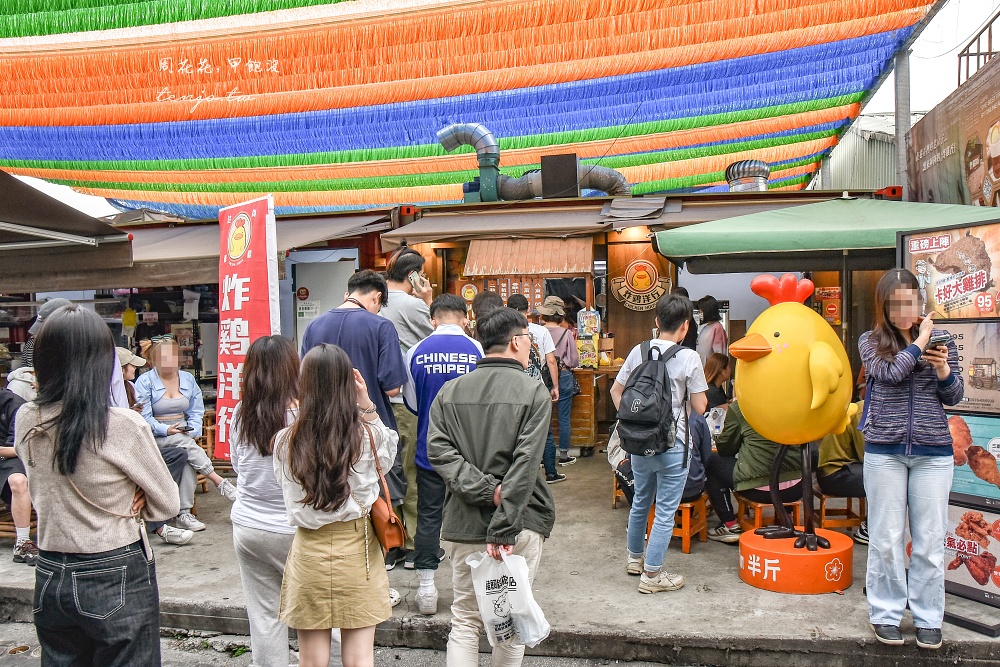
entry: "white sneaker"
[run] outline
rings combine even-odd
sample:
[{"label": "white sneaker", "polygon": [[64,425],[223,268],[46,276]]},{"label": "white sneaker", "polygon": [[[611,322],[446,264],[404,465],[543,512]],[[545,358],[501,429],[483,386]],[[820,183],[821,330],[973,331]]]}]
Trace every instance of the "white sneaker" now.
[{"label": "white sneaker", "polygon": [[389,588],[389,596],[390,606],[394,607],[401,603],[401,597],[398,591],[393,588]]},{"label": "white sneaker", "polygon": [[183,512],[174,519],[175,527],[184,530],[188,530],[196,532],[202,531],[206,529],[206,525],[198,520],[194,515],[189,512]]},{"label": "white sneaker", "polygon": [[418,611],[422,614],[429,615],[433,615],[437,613],[438,596],[438,592],[436,588],[432,588],[428,593],[422,589],[418,589],[415,598]]},{"label": "white sneaker", "polygon": [[641,576],[638,592],[647,594],[679,590],[684,584],[684,578],[682,575],[661,571],[651,578],[644,573]]},{"label": "white sneaker", "polygon": [[235,501],[236,497],[236,487],[228,480],[224,479],[217,488],[221,495],[230,501]]},{"label": "white sneaker", "polygon": [[191,541],[194,533],[190,530],[174,528],[168,525],[163,525],[159,535],[167,544],[180,545],[184,545]]}]

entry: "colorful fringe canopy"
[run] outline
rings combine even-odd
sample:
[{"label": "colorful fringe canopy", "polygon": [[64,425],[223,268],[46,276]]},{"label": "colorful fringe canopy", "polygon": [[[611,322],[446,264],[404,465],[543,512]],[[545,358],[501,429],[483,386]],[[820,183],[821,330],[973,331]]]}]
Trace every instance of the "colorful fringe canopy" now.
[{"label": "colorful fringe canopy", "polygon": [[272,192],[280,213],[461,201],[464,184],[477,176],[477,161],[470,147],[446,155],[434,133],[452,123],[483,122],[500,140],[502,173],[515,177],[539,166],[542,155],[573,152],[585,163],[617,168],[633,185],[633,193],[711,191],[721,185],[727,164],[752,157],[772,164],[771,188],[804,188],[898,51],[934,4],[934,0],[760,0],[742,3],[725,0],[246,0],[0,0],[0,169],[35,176],[108,198],[120,209],[144,207],[196,217],[213,217],[220,207]]}]

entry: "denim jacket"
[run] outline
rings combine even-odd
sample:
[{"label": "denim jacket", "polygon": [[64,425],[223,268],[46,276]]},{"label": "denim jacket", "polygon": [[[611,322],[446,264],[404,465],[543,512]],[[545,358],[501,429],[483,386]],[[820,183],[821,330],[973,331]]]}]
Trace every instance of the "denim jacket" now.
[{"label": "denim jacket", "polygon": [[[867,413],[862,431],[865,437],[866,451],[883,454],[926,455],[945,455],[951,452],[952,442],[943,405],[956,405],[963,399],[964,383],[958,363],[957,347],[953,341],[948,343],[950,374],[944,381],[939,381],[935,369],[928,363],[917,364],[923,351],[914,343],[899,352],[891,363],[877,355],[875,340],[869,331],[859,339],[859,350],[871,387],[866,407]],[[945,332],[941,330],[933,330],[935,334]]]},{"label": "denim jacket", "polygon": [[[166,390],[155,368],[137,378],[134,384],[135,388],[136,400],[143,403],[142,416],[150,426],[155,437],[166,437],[169,425],[159,422],[153,415],[152,405],[165,396]],[[193,429],[185,434],[193,438],[202,436],[202,430],[204,407],[201,389],[192,374],[184,371],[178,371],[180,390],[181,394],[189,400],[189,407],[184,415],[186,424]]]}]

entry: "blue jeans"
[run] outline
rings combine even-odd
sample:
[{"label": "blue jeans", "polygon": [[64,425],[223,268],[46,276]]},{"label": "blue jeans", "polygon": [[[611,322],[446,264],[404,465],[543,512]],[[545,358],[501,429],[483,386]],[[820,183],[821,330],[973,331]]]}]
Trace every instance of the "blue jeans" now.
[{"label": "blue jeans", "polygon": [[[869,541],[866,582],[871,624],[898,625],[908,602],[916,628],[938,629],[942,626],[945,601],[944,578],[944,550],[949,494],[951,489],[954,465],[952,456],[909,456],[866,453],[864,457],[864,485],[867,496]],[[909,517],[912,548],[908,574],[905,567],[904,527]]]},{"label": "blue jeans", "polygon": [[[631,460],[634,477],[634,497],[629,516],[627,536],[629,554],[635,557],[642,556],[645,547],[645,571],[657,572],[661,569],[673,532],[675,514],[681,499],[687,478],[687,470],[684,466],[684,444],[679,440],[674,447],[660,454],[648,457],[633,455]],[[656,506],[654,520],[647,546],[645,541],[648,513],[654,502]]]},{"label": "blue jeans", "polygon": [[[571,428],[570,428],[573,394],[575,386],[573,371],[564,369],[559,371],[559,400],[557,406],[560,427],[559,432],[559,448],[561,456],[566,456],[571,442]],[[552,428],[550,427],[543,456],[543,463],[546,475],[550,477],[556,474],[556,448]],[[547,373],[547,368],[542,370]]]},{"label": "blue jeans", "polygon": [[113,667],[160,664],[159,607],[158,591],[154,563],[146,559],[140,541],[128,546],[95,554],[80,554],[40,551],[37,562],[33,603],[33,616],[37,635],[42,648],[42,663],[47,666],[99,665]]}]

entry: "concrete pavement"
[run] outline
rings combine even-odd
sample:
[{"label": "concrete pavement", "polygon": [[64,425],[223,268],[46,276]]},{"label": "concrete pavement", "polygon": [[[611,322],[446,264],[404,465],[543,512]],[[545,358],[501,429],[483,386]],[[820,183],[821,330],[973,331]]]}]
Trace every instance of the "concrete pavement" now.
[{"label": "concrete pavement", "polygon": [[[536,654],[625,661],[652,661],[679,664],[762,666],[793,664],[856,667],[867,665],[1000,665],[1000,642],[951,625],[944,626],[945,648],[938,652],[919,652],[912,643],[912,623],[903,621],[910,645],[897,649],[876,644],[868,627],[863,587],[866,548],[855,547],[855,584],[842,595],[792,596],[764,592],[741,583],[737,574],[738,548],[713,542],[693,544],[692,554],[682,555],[677,539],[671,545],[665,567],[686,577],[686,586],[680,591],[647,596],[637,593],[638,580],[624,573],[626,506],[611,510],[611,471],[601,455],[561,469],[570,479],[552,487],[557,506],[557,525],[545,548],[534,592],[553,628],[552,636],[531,652]],[[231,540],[227,502],[214,492],[198,495],[199,517],[210,526],[185,547],[168,546],[155,539],[163,627],[204,629],[235,634],[248,633],[241,586]],[[389,579],[405,598],[391,620],[379,627],[378,642],[387,646],[444,649],[450,620],[450,567],[446,559],[438,573],[439,613],[431,618],[418,614],[413,601],[418,582],[415,572],[397,568]],[[0,558],[0,620],[30,621],[32,570]],[[964,604],[978,613],[996,617],[997,611],[948,597],[950,605]]]}]

